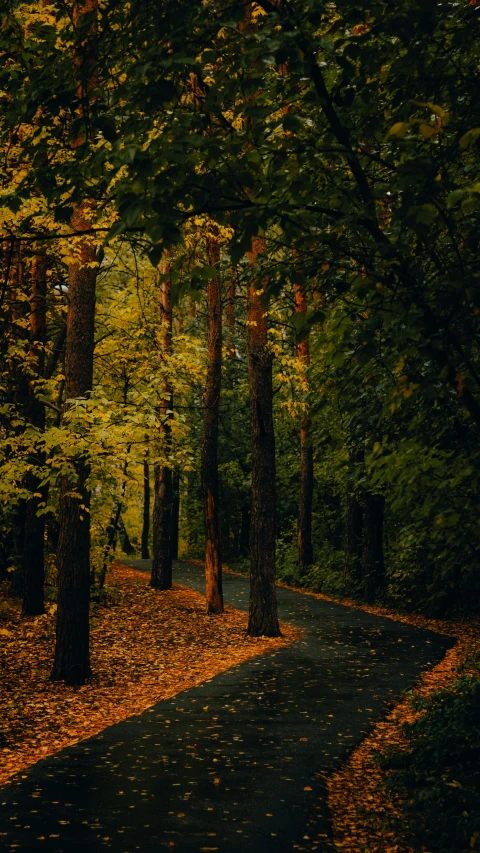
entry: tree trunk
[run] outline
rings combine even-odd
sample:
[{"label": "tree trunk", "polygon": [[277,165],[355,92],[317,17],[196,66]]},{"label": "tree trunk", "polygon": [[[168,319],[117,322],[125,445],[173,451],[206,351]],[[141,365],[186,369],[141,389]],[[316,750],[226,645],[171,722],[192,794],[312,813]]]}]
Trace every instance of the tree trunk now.
[{"label": "tree trunk", "polygon": [[[205,560],[206,594],[207,614],[223,613],[222,574],[222,550],[218,479],[218,438],[222,359],[222,312],[220,275],[209,281],[207,287],[208,337],[208,355],[207,374],[204,398],[203,436],[201,458],[201,474],[204,502],[204,509],[206,533]],[[218,266],[220,258],[219,244],[215,237],[208,237],[208,259],[211,266]]]},{"label": "tree trunk", "polygon": [[364,497],[364,524],[363,547],[363,578],[365,599],[369,602],[374,601],[378,593],[385,587],[385,573],[383,547],[384,497],[376,494],[366,493]]},{"label": "tree trunk", "polygon": [[[120,512],[118,523],[118,530],[120,537],[120,541],[122,550],[127,556],[131,556],[135,553],[135,549],[131,542],[123,517],[121,510]],[[121,505],[122,510],[123,505]]]},{"label": "tree trunk", "polygon": [[227,290],[226,309],[226,319],[228,330],[228,341],[227,354],[229,359],[235,359],[235,343],[234,339],[235,329],[235,311],[236,289],[235,281],[232,277]]},{"label": "tree trunk", "polygon": [[348,484],[345,529],[345,563],[344,578],[346,586],[357,586],[361,583],[362,573],[361,563],[362,559],[362,541],[363,519],[363,509],[359,501],[357,493],[352,483]]},{"label": "tree trunk", "polygon": [[[64,679],[70,684],[82,684],[91,673],[89,652],[90,525],[90,494],[86,485],[89,469],[86,459],[80,455],[75,462],[75,477],[72,482],[66,475],[62,479],[60,492],[59,537],[57,556],[58,590],[56,644],[52,680]],[[79,248],[79,260],[69,267],[69,279],[65,374],[65,391],[67,400],[87,396],[92,389],[93,375],[96,269],[96,249],[88,237],[84,237]],[[90,228],[88,205],[83,205],[73,216],[72,225],[78,232]],[[77,495],[71,494],[73,488]]]},{"label": "tree trunk", "polygon": [[[28,332],[27,321],[29,314],[29,305],[23,298],[26,289],[25,274],[25,266],[23,256],[23,247],[19,241],[15,241],[10,270],[9,294],[10,302],[11,333],[12,339],[19,347],[19,353],[10,363],[10,373],[11,389],[16,410],[19,416],[18,421],[19,425],[13,428],[17,433],[23,431],[22,419],[27,417],[27,410],[30,393],[25,362],[27,355],[27,346]],[[9,575],[13,594],[22,596],[24,587],[24,569],[23,556],[25,537],[26,501],[22,499],[14,508],[12,521],[14,550],[12,555],[15,571]],[[29,486],[26,481],[24,485]]]},{"label": "tree trunk", "polygon": [[172,560],[178,560],[179,540],[180,503],[180,477],[178,471],[173,471],[173,495],[172,518],[171,547]]},{"label": "tree trunk", "polygon": [[148,450],[143,461],[143,519],[141,539],[141,559],[149,559],[150,555],[149,550],[150,507],[150,469],[148,459]]},{"label": "tree trunk", "polygon": [[[171,543],[173,494],[172,469],[166,464],[156,464],[154,468],[153,550],[153,559],[150,586],[162,590],[170,589],[172,585],[172,554]],[[172,350],[171,280],[164,277],[160,286],[160,322],[162,338],[162,353],[168,367],[168,360]],[[171,446],[171,423],[172,391],[170,381],[165,377],[163,388],[163,398],[159,406],[161,451],[167,457]],[[165,262],[160,265],[160,273],[165,277],[169,272],[169,264]]]},{"label": "tree trunk", "polygon": [[347,484],[347,501],[345,523],[345,548],[344,581],[345,586],[352,588],[354,592],[359,590],[362,583],[362,546],[363,524],[363,509],[356,480],[355,466],[363,466],[364,450],[361,446],[351,451],[349,463],[350,472]]},{"label": "tree trunk", "polygon": [[241,555],[245,557],[249,556],[249,541],[250,519],[250,505],[244,502],[241,509],[241,524],[239,540],[239,548]]},{"label": "tree trunk", "polygon": [[[307,413],[303,416],[300,428],[300,490],[298,512],[297,536],[299,569],[300,576],[304,575],[313,562],[312,525],[313,479],[313,450],[310,443],[310,420]],[[297,356],[304,366],[305,370],[305,382],[308,382],[307,374],[310,363],[310,352],[309,337],[297,343]],[[295,285],[295,306],[298,313],[307,314],[307,302],[306,297],[300,286]]]},{"label": "tree trunk", "polygon": [[[24,581],[22,615],[38,615],[44,613],[44,549],[45,515],[38,515],[39,505],[47,497],[47,488],[40,486],[40,478],[32,472],[28,477],[28,487],[33,496],[27,500],[25,520],[25,535],[23,556],[24,572]],[[40,377],[44,376],[45,366],[44,346],[46,341],[46,284],[47,264],[45,255],[38,254],[33,257],[32,270],[32,282],[30,302],[31,352],[32,370]],[[45,405],[36,397],[35,388],[30,388],[27,410],[27,417],[32,425],[43,432],[45,428]]]},{"label": "tree trunk", "polygon": [[252,455],[252,493],[250,535],[250,600],[248,630],[249,636],[279,636],[275,579],[275,521],[276,513],[275,474],[275,442],[272,405],[272,354],[268,347],[266,310],[257,292],[262,289],[262,284],[255,275],[255,263],[264,250],[264,239],[255,238],[252,248],[252,279],[249,285],[247,327],[247,346],[250,402]]}]

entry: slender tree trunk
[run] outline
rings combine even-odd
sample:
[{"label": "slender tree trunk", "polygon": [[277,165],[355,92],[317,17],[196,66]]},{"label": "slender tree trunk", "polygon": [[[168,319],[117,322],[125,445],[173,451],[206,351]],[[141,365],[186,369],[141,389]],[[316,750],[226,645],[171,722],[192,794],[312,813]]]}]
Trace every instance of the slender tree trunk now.
[{"label": "slender tree trunk", "polygon": [[150,555],[149,548],[150,509],[150,468],[148,458],[148,449],[143,462],[143,519],[141,539],[141,555],[142,559],[149,559]]},{"label": "slender tree trunk", "polygon": [[275,538],[276,492],[275,442],[272,403],[273,396],[272,379],[272,354],[268,347],[266,309],[262,303],[258,291],[262,289],[262,284],[255,275],[256,262],[264,250],[264,239],[255,238],[252,248],[252,279],[249,285],[247,327],[247,346],[250,401],[252,456],[252,494],[250,536],[250,600],[248,630],[249,636],[279,636],[275,579]]},{"label": "slender tree trunk", "polygon": [[350,459],[350,474],[347,486],[347,500],[345,524],[345,549],[344,582],[347,587],[352,586],[358,591],[362,583],[362,548],[364,519],[363,514],[363,508],[355,476],[354,467],[363,465],[364,451],[363,447],[359,447],[351,452]]},{"label": "slender tree trunk", "polygon": [[[90,526],[90,494],[86,485],[89,472],[88,462],[83,455],[75,460],[75,478],[72,482],[67,475],[62,478],[60,494],[59,537],[57,556],[58,580],[57,622],[55,656],[52,676],[54,680],[64,679],[70,684],[82,684],[91,673],[89,653]],[[67,322],[65,373],[65,391],[67,400],[88,396],[92,388],[93,375],[96,269],[97,250],[87,236],[80,243],[79,259],[69,267],[69,304]],[[80,232],[90,228],[88,205],[84,205],[73,215],[72,226]],[[74,487],[76,495],[71,494]]]},{"label": "slender tree trunk", "polygon": [[172,518],[171,548],[172,560],[178,560],[179,542],[180,503],[180,479],[179,472],[175,470],[173,473],[173,495]]},{"label": "slender tree trunk", "polygon": [[234,339],[235,329],[235,312],[236,290],[235,280],[232,278],[229,283],[227,291],[226,308],[226,319],[228,331],[228,343],[227,354],[229,359],[235,359],[235,343]]},{"label": "slender tree trunk", "polygon": [[121,509],[119,517],[118,525],[118,529],[122,550],[127,556],[131,556],[135,553],[135,549],[131,542],[123,517],[122,512],[123,505],[121,505]]},{"label": "slender tree trunk", "polygon": [[245,557],[249,556],[249,541],[250,519],[250,505],[247,503],[243,503],[241,510],[241,524],[239,540],[239,547],[241,555]]},{"label": "slender tree trunk", "polygon": [[383,547],[384,503],[384,496],[371,493],[364,493],[364,524],[363,547],[363,570],[364,592],[366,600],[370,602],[374,601],[377,595],[383,588],[385,584],[385,573]]},{"label": "slender tree trunk", "polygon": [[[312,525],[313,481],[313,449],[310,442],[310,419],[307,412],[302,419],[300,430],[300,488],[297,533],[299,570],[301,577],[313,563]],[[308,382],[307,374],[310,363],[310,345],[308,337],[297,344],[297,355],[305,369],[305,381]],[[299,286],[295,284],[295,304],[297,312],[307,314],[307,302],[305,294]]]},{"label": "slender tree trunk", "polygon": [[[40,486],[40,478],[32,472],[28,478],[28,487],[32,494],[26,504],[24,554],[24,584],[22,614],[27,615],[38,615],[44,613],[44,549],[45,515],[38,515],[39,505],[47,497],[47,488]],[[31,352],[32,370],[41,378],[44,374],[45,369],[46,315],[47,263],[45,255],[38,254],[33,257],[31,278],[30,317],[32,347]],[[45,405],[36,397],[35,388],[30,388],[29,398],[27,406],[27,416],[32,425],[43,432],[45,428]]]},{"label": "slender tree trunk", "polygon": [[358,498],[358,495],[352,483],[348,484],[345,526],[345,569],[344,576],[346,585],[357,585],[361,582],[362,572],[361,563],[362,557],[363,509]]},{"label": "slender tree trunk", "polygon": [[[30,393],[25,362],[27,355],[28,323],[29,309],[28,303],[24,298],[26,289],[23,247],[19,241],[15,241],[10,268],[9,292],[11,328],[11,340],[18,345],[21,355],[10,361],[10,375],[11,389],[20,424],[22,418],[26,418]],[[16,569],[10,576],[12,592],[16,595],[23,596],[24,580],[24,567],[23,556],[25,536],[26,500],[21,500],[15,507],[12,514],[13,542],[13,563]],[[17,433],[23,430],[23,425],[14,428]],[[28,486],[28,478],[24,485]]]},{"label": "slender tree trunk", "polygon": [[225,385],[229,390],[233,390],[234,380],[235,350],[235,316],[236,286],[235,281],[232,277],[228,285],[226,297],[226,324],[227,328],[226,349],[226,353],[227,357],[225,375]]},{"label": "slender tree trunk", "polygon": [[[205,563],[207,614],[223,613],[222,574],[222,551],[218,477],[218,438],[222,359],[222,312],[220,275],[209,281],[207,287],[208,335],[208,353],[207,376],[204,397],[203,434],[201,460],[201,473],[203,493],[206,534]],[[209,237],[208,242],[208,253],[209,265],[218,267],[220,256],[219,245],[215,237]]]},{"label": "slender tree trunk", "polygon": [[[173,491],[172,471],[168,464],[156,464],[154,468],[153,550],[153,558],[150,585],[155,588],[163,590],[171,589],[172,584],[172,555],[171,542]],[[162,354],[167,363],[172,350],[172,321],[171,298],[171,283],[169,278],[163,278],[160,287],[160,322],[162,338]],[[162,454],[168,455],[171,444],[171,409],[173,401],[171,385],[168,379],[165,379],[162,400],[159,408],[161,445]],[[161,275],[166,276],[169,270],[169,264],[164,262],[160,267]]]}]

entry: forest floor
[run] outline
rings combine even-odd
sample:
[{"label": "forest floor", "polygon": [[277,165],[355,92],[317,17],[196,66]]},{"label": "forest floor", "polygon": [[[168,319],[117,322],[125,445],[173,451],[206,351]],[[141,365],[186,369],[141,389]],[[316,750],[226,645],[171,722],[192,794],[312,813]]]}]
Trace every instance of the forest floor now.
[{"label": "forest floor", "polygon": [[[11,691],[0,711],[6,732],[3,747],[5,780],[47,755],[57,754],[13,779],[1,793],[12,822],[1,834],[7,850],[82,851],[153,851],[163,847],[280,853],[286,850],[403,853],[411,848],[388,829],[389,813],[399,807],[385,796],[375,756],[387,746],[402,744],[402,722],[412,718],[411,690],[426,695],[457,678],[457,667],[479,646],[476,626],[410,617],[349,602],[336,603],[324,596],[282,587],[277,591],[284,635],[280,641],[248,639],[245,633],[248,603],[248,579],[229,573],[225,577],[225,599],[237,609],[227,608],[226,619],[213,619],[204,613],[202,568],[178,562],[173,577],[184,586],[159,594],[146,587],[147,562],[135,561],[134,569],[116,564],[114,571],[114,603],[94,611],[92,664],[97,674],[84,688],[68,688],[48,681],[53,643],[53,613],[36,620],[23,620],[7,607],[0,614],[0,635],[11,647],[0,671],[0,692],[4,682]],[[41,820],[48,813],[51,832],[46,836]],[[72,808],[71,820],[65,820],[65,807]]]},{"label": "forest floor", "polygon": [[392,749],[399,752],[408,751],[409,742],[404,726],[418,720],[427,712],[425,701],[430,699],[439,691],[451,688],[462,675],[478,676],[478,657],[480,653],[480,620],[455,619],[451,620],[429,619],[421,616],[403,614],[379,607],[365,605],[361,610],[451,637],[455,642],[438,664],[422,674],[411,691],[405,694],[384,719],[378,722],[367,736],[354,750],[344,765],[327,780],[328,801],[333,823],[335,849],[352,853],[415,853],[407,837],[402,837],[402,812],[404,801],[399,795],[391,793],[386,785],[388,774],[381,766],[378,758]]},{"label": "forest floor", "polygon": [[72,687],[50,681],[55,629],[55,606],[51,605],[42,617],[21,618],[19,600],[3,597],[0,601],[0,785],[39,760],[102,730],[107,726],[143,711],[151,705],[172,696],[254,656],[285,646],[302,635],[294,626],[283,625],[281,639],[251,638],[246,635],[247,618],[244,612],[228,607],[223,618],[206,616],[203,596],[194,590],[176,586],[167,594],[150,589],[143,575],[117,562],[109,576],[110,594],[105,605],[95,605],[91,626],[92,663],[93,677],[82,687]]},{"label": "forest floor", "polygon": [[[4,813],[8,815],[0,839],[6,851],[28,850],[49,853],[136,853],[156,853],[163,848],[262,853],[332,850],[332,823],[328,808],[327,779],[348,760],[349,755],[406,689],[411,689],[420,675],[440,661],[451,640],[418,628],[280,587],[278,601],[281,619],[299,629],[298,640],[281,648],[273,646],[216,675],[209,666],[201,684],[153,704],[144,712],[112,725],[104,713],[96,734],[49,757],[15,777],[0,791]],[[227,603],[241,611],[238,624],[245,626],[249,592],[248,579],[226,573],[224,593]],[[173,567],[176,582],[199,592],[205,587],[202,568],[179,562]],[[123,639],[119,639],[112,655],[121,675],[115,689],[115,704],[127,697],[130,684],[123,690]],[[171,666],[177,653],[196,666],[202,648],[187,650],[176,641]],[[186,598],[187,590],[161,594],[162,601],[179,593],[184,601],[201,601],[197,619],[204,618],[202,597]],[[136,644],[135,628],[126,633],[132,611],[128,608],[123,629],[126,644]],[[134,566],[145,573],[134,573],[143,591],[149,566],[139,561]],[[190,643],[185,613],[177,634]],[[233,640],[235,647],[245,639],[244,626]],[[153,635],[156,642],[160,631],[157,607]],[[138,601],[142,618],[150,592]],[[105,647],[103,660],[107,667],[111,648]],[[112,607],[111,622],[119,621]]]},{"label": "forest floor", "polygon": [[[426,713],[426,702],[439,691],[447,689],[456,683],[461,675],[478,676],[478,661],[480,654],[480,622],[478,618],[433,619],[417,614],[404,613],[384,607],[359,603],[353,599],[343,598],[337,601],[345,606],[452,638],[455,644],[447,650],[443,659],[436,665],[422,674],[413,688],[393,707],[384,720],[377,722],[371,731],[352,752],[346,762],[334,773],[327,778],[328,806],[332,821],[334,848],[349,853],[415,853],[407,838],[401,836],[403,802],[399,795],[391,793],[386,785],[387,773],[382,768],[378,758],[390,750],[407,751],[410,745],[405,730],[405,724],[412,724]],[[325,602],[334,602],[331,597],[292,585],[278,583],[279,588],[292,589]],[[241,572],[226,570],[231,574],[243,576]],[[200,560],[192,560],[195,565],[204,565]]]}]

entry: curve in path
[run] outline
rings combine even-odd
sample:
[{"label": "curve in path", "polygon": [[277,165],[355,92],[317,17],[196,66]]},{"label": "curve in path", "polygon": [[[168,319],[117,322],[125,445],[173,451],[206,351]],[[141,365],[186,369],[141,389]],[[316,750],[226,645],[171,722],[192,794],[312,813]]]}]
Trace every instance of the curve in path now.
[{"label": "curve in path", "polygon": [[[251,660],[157,705],[35,765],[32,770],[0,791],[0,846],[1,850],[53,853],[157,853],[162,850],[231,853],[285,853],[331,849],[330,828],[323,778],[342,763],[398,694],[411,687],[421,672],[438,662],[452,641],[436,634],[280,587],[278,593],[280,617],[306,630],[304,639],[283,650]],[[241,609],[248,606],[248,579],[228,573],[225,577],[225,601]],[[203,591],[202,568],[177,562],[173,580]],[[147,561],[124,561],[145,572],[150,567]]]}]

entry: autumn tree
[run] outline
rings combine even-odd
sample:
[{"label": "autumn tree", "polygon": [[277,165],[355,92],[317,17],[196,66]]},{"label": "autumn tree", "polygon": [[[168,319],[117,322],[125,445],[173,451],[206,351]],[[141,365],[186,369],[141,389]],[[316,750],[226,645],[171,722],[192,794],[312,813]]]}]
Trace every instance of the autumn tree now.
[{"label": "autumn tree", "polygon": [[220,269],[220,247],[218,239],[218,229],[213,228],[207,239],[207,251],[209,265],[216,270],[207,283],[208,348],[207,375],[204,396],[204,407],[201,461],[201,473],[204,502],[206,537],[205,554],[206,604],[208,613],[223,613],[222,576],[222,550],[219,499],[218,474],[218,440],[222,361],[222,299]]},{"label": "autumn tree", "polygon": [[172,469],[168,457],[171,450],[171,422],[173,399],[171,383],[165,366],[172,352],[172,317],[170,269],[169,260],[164,260],[160,266],[159,305],[159,327],[160,347],[159,358],[163,364],[164,374],[159,411],[160,452],[163,458],[161,462],[156,462],[154,466],[153,548],[153,559],[150,583],[152,587],[162,590],[170,589],[172,585],[172,547],[171,543],[172,531],[173,487]]},{"label": "autumn tree", "polygon": [[[41,510],[41,505],[45,500],[47,489],[33,467],[28,476],[28,487],[32,494],[26,503],[23,561],[23,600],[22,611],[24,615],[37,615],[44,612],[44,547],[45,515]],[[31,425],[41,432],[45,431],[45,405],[38,397],[38,390],[35,386],[37,379],[45,376],[45,347],[47,336],[46,322],[47,310],[47,256],[39,247],[32,258],[30,278],[30,328],[31,348],[29,356],[30,366],[30,386],[26,414]],[[38,461],[40,469],[44,460],[42,456]]]},{"label": "autumn tree", "polygon": [[265,249],[265,239],[257,237],[253,240],[249,271],[247,327],[247,350],[250,396],[251,441],[252,447],[252,493],[250,527],[250,598],[248,632],[252,636],[277,636],[279,632],[275,579],[276,493],[275,475],[276,469],[274,428],[272,406],[272,364],[273,356],[268,344],[268,311],[265,298],[265,284],[261,270],[261,262]]},{"label": "autumn tree", "polygon": [[[90,538],[90,491],[88,485],[89,467],[88,460],[82,455],[75,460],[71,476],[67,474],[62,478],[59,513],[59,534],[57,555],[58,583],[56,642],[52,679],[63,679],[72,684],[83,684],[90,674],[89,630]],[[87,234],[92,230],[93,203],[85,199],[74,212],[71,221],[72,229],[81,236],[75,245],[76,256],[69,266],[67,327],[65,365],[65,394],[67,401],[86,398],[92,390],[95,322],[95,303],[98,262],[97,250],[94,240]],[[75,140],[74,147],[88,145],[88,104],[96,89],[95,64],[95,41],[97,4],[96,0],[79,0],[74,7],[74,18],[78,34],[75,57],[79,106],[79,117],[84,124],[81,133]]]}]

